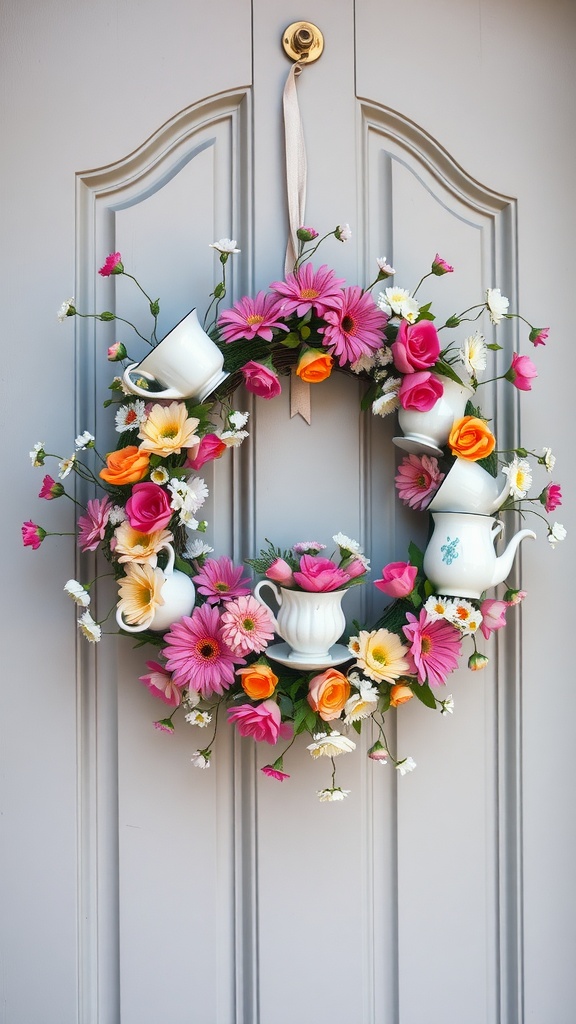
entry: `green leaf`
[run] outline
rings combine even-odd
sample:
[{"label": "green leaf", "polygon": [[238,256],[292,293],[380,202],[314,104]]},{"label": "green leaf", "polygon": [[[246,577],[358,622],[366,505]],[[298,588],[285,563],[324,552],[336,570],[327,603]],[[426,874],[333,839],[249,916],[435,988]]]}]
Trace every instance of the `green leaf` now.
[{"label": "green leaf", "polygon": [[462,385],[463,383],[459,376],[445,360],[440,358],[432,368],[432,371],[447,377],[456,383]]},{"label": "green leaf", "polygon": [[421,685],[417,683],[411,688],[415,696],[426,706],[434,710],[436,709],[436,700],[428,684],[426,683]]},{"label": "green leaf", "polygon": [[496,343],[491,343],[486,345],[487,348],[493,351],[497,351],[502,350],[502,346]]},{"label": "green leaf", "polygon": [[174,563],[175,569],[180,571],[190,577],[194,574],[194,570],[190,564],[179,556],[175,554],[175,559]]},{"label": "green leaf", "polygon": [[301,343],[301,339],[300,335],[294,332],[290,332],[281,339],[281,343],[287,348],[294,349],[298,347]]},{"label": "green leaf", "polygon": [[423,562],[424,554],[413,541],[411,541],[408,549],[410,561],[411,564],[421,570],[423,566]]},{"label": "green leaf", "polygon": [[362,722],[361,720],[356,720],[352,722],[352,726],[359,736],[361,734]]},{"label": "green leaf", "polygon": [[303,341],[307,341],[311,334],[311,330],[309,326],[305,325],[300,328],[300,335]]}]

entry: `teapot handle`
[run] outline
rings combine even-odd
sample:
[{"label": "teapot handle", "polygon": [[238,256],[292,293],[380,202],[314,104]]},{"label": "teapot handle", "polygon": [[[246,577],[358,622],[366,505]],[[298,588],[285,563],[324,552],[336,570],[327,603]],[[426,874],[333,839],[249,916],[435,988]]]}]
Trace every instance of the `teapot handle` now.
[{"label": "teapot handle", "polygon": [[[148,400],[168,399],[175,400],[181,400],[183,397],[179,391],[173,388],[167,388],[162,391],[157,391],[151,392],[142,388],[131,379],[130,373],[139,367],[139,363],[133,363],[124,370],[123,377],[123,382],[126,387],[131,393]],[[139,370],[140,376],[151,381],[156,381],[155,377],[151,374],[143,370]]]},{"label": "teapot handle", "polygon": [[491,531],[491,537],[494,539],[499,536],[502,532],[504,528],[504,523],[500,520],[495,520],[494,524]]},{"label": "teapot handle", "polygon": [[278,624],[275,616],[273,615],[272,610],[266,601],[260,596],[260,592],[263,587],[269,587],[273,592],[279,605],[282,605],[282,594],[280,588],[273,582],[267,579],[264,579],[259,582],[254,589],[253,594],[256,600],[268,609],[271,615],[273,628],[278,633]]}]

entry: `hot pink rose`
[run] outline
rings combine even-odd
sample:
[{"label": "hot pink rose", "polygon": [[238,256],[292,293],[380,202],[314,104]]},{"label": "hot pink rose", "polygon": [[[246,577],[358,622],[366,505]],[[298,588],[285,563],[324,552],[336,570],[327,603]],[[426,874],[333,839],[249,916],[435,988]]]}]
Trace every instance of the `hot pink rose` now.
[{"label": "hot pink rose", "polygon": [[132,489],[132,493],[126,504],[126,511],[131,527],[142,533],[148,534],[165,528],[170,520],[173,513],[168,495],[163,488],[152,482],[136,483]]},{"label": "hot pink rose", "polygon": [[491,599],[485,599],[480,606],[480,611],[483,617],[480,628],[484,637],[489,640],[491,633],[500,629],[506,625],[505,613],[508,607],[508,602]]},{"label": "hot pink rose", "polygon": [[520,355],[514,352],[511,366],[505,375],[506,379],[510,381],[517,389],[525,391],[531,390],[531,380],[537,376],[537,371],[535,366],[528,356]]},{"label": "hot pink rose", "polygon": [[546,512],[549,513],[562,505],[562,496],[561,487],[559,484],[551,483],[542,491],[540,498],[541,503],[544,504]]},{"label": "hot pink rose", "polygon": [[197,471],[207,462],[220,457],[226,449],[226,444],[216,434],[206,434],[194,448],[188,449],[188,456],[185,465]]},{"label": "hot pink rose", "polygon": [[429,369],[436,363],[440,352],[440,344],[437,330],[430,321],[422,321],[415,324],[410,324],[403,319],[400,326],[396,340],[391,346],[392,353],[395,367],[402,373],[411,374],[417,371]]},{"label": "hot pink rose", "polygon": [[274,700],[267,700],[256,706],[245,704],[228,710],[228,721],[236,725],[241,736],[252,736],[256,742],[264,741],[274,745],[280,736],[286,737],[292,733],[289,724],[282,725],[280,708]]},{"label": "hot pink rose", "polygon": [[429,411],[442,396],[444,391],[442,382],[429,371],[418,371],[404,376],[399,392],[399,398],[402,408],[424,412]]},{"label": "hot pink rose", "polygon": [[299,571],[294,572],[294,579],[297,585],[307,592],[326,592],[336,590],[349,581],[350,577],[347,572],[341,569],[331,560],[321,557],[304,554],[301,559]]},{"label": "hot pink rose", "polygon": [[250,361],[242,367],[242,372],[247,390],[265,399],[272,399],[281,393],[281,386],[277,374],[265,365],[255,361]]},{"label": "hot pink rose", "polygon": [[380,590],[389,596],[396,598],[403,598],[410,594],[414,588],[415,581],[418,571],[416,567],[404,562],[394,562],[389,564],[382,569],[382,579],[374,581],[374,585]]},{"label": "hot pink rose", "polygon": [[289,587],[294,585],[294,578],[292,570],[288,563],[283,558],[277,558],[265,572],[267,578],[276,582],[283,586]]}]

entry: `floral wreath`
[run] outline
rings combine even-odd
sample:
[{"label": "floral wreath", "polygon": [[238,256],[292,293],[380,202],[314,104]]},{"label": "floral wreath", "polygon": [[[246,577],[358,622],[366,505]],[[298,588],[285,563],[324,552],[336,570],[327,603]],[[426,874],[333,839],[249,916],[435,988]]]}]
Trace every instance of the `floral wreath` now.
[{"label": "floral wreath", "polygon": [[[75,535],[81,552],[100,552],[109,563],[118,587],[118,602],[102,620],[92,618],[91,591],[95,582],[68,581],[63,589],[82,610],[77,624],[89,643],[98,643],[114,610],[121,634],[159,649],[140,678],[152,695],[172,710],[154,723],[157,729],[172,734],[177,716],[210,736],[190,755],[193,766],[208,768],[222,716],[241,733],[274,750],[260,770],[274,780],[286,780],[285,758],[298,733],[309,733],[312,758],[329,758],[332,768],[330,783],[317,792],[321,801],[342,801],[349,793],[335,783],[335,757],[355,750],[354,734],[370,719],[377,735],[367,754],[374,762],[391,762],[402,776],[416,767],[413,757],[392,754],[385,730],[385,714],[414,698],[445,715],[453,713],[453,696],[439,696],[451,672],[457,669],[464,641],[472,644],[467,666],[477,672],[489,662],[476,643],[505,626],[507,610],[525,598],[525,591],[506,588],[501,598],[485,597],[492,581],[475,583],[479,592],[471,597],[452,592],[426,568],[426,555],[411,542],[407,561],[388,563],[373,584],[389,601],[374,625],[356,624],[340,645],[345,619],[337,619],[335,634],[314,647],[328,598],[337,606],[349,588],[366,582],[370,563],[357,541],[336,533],[330,555],[321,541],[300,541],[284,552],[271,543],[247,563],[262,580],[257,586],[227,555],[215,556],[203,537],[208,523],[198,518],[209,491],[198,471],[247,438],[248,413],[232,409],[231,398],[239,385],[266,401],[277,396],[288,373],[308,385],[324,381],[336,366],[366,383],[362,406],[376,415],[425,415],[437,409],[451,383],[465,389],[466,403],[433,446],[395,438],[405,454],[394,479],[400,500],[413,509],[426,511],[443,492],[456,466],[477,466],[486,489],[502,469],[507,483],[489,509],[463,506],[466,523],[487,519],[492,536],[495,511],[532,511],[545,521],[552,548],[567,535],[562,525],[546,518],[561,502],[561,486],[551,482],[530,498],[533,464],[551,473],[556,462],[551,450],[496,452],[496,440],[474,399],[490,351],[498,348],[478,331],[442,346],[439,336],[488,315],[491,326],[513,316],[527,324],[533,346],[545,345],[549,328],[536,328],[510,310],[508,301],[497,288],[488,289],[484,300],[436,327],[430,303],[416,298],[424,279],[454,272],[438,254],[414,291],[386,285],[395,272],[385,259],[377,259],[377,277],[367,288],[348,286],[325,263],[315,270],[310,260],[326,237],[346,243],[351,228],[342,224],[322,238],[310,226],[298,229],[299,250],[292,274],[221,312],[228,258],[240,252],[232,239],[214,242],[222,272],[198,335],[213,349],[219,362],[216,386],[200,397],[196,383],[180,398],[166,397],[165,383],[129,358],[125,342],[118,340],[108,350],[108,361],[124,365],[110,385],[118,442],[116,450],[101,456],[89,430],[76,437],[74,454],[67,458],[49,453],[41,442],[29,452],[34,467],[56,458],[59,479],[46,474],[38,497],[50,501],[67,496],[64,481],[75,473],[95,493],[82,508]],[[112,312],[81,314],[71,299],[63,303],[57,319],[87,316],[128,326],[158,354],[157,324],[160,306],[125,269],[119,253],[109,254],[99,274],[130,278],[145,296],[153,323],[150,338]],[[292,626],[280,625],[259,593],[266,586],[274,588],[282,607],[312,604],[311,637],[294,639]],[[504,378],[520,391],[529,391],[537,371],[529,356],[515,354]],[[22,526],[23,544],[36,550],[52,532],[29,520]],[[448,537],[435,562],[457,566],[459,537]],[[463,492],[458,482],[449,491],[447,515],[453,514]],[[272,643],[278,630],[290,643]]]}]

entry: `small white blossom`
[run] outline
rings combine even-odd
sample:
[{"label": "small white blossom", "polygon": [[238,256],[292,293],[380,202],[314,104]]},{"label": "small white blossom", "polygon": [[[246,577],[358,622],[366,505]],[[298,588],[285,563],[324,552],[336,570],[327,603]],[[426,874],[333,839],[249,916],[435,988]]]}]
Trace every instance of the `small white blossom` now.
[{"label": "small white blossom", "polygon": [[553,548],[556,543],[566,539],[567,532],[563,525],[557,522],[555,522],[549,529],[548,540]]},{"label": "small white blossom", "polygon": [[360,684],[359,693],[352,695],[347,701],[344,708],[344,720],[345,724],[349,725],[356,721],[361,720],[369,716],[377,709],[379,696],[378,689],[367,683]]},{"label": "small white blossom", "polygon": [[203,769],[210,768],[210,757],[208,752],[198,750],[193,752],[191,759],[191,763],[196,767]]},{"label": "small white blossom", "polygon": [[306,746],[314,758],[321,756],[335,757],[341,754],[353,751],[356,747],[355,742],[336,731],[334,731],[329,734],[320,733],[313,736],[313,743]]},{"label": "small white blossom", "polygon": [[333,787],[329,788],[326,788],[316,792],[320,802],[331,802],[342,801],[350,794],[351,790],[344,790],[339,787]]},{"label": "small white blossom", "polygon": [[479,610],[476,609],[472,603],[462,598],[456,598],[453,602],[448,619],[453,625],[457,627],[464,636],[474,634],[482,623],[483,617]]},{"label": "small white blossom", "polygon": [[333,541],[344,551],[351,554],[358,555],[362,554],[362,549],[358,542],[340,532],[333,536]]},{"label": "small white blossom", "polygon": [[82,584],[75,580],[72,579],[67,581],[63,589],[65,593],[67,593],[77,605],[86,608],[90,605],[90,596],[86,589]]},{"label": "small white blossom", "polygon": [[57,313],[57,317],[59,322],[63,322],[67,318],[68,312],[74,305],[74,297],[71,298],[63,302]]},{"label": "small white blossom", "polygon": [[93,447],[93,442],[95,441],[95,437],[87,430],[75,438],[75,445],[78,450],[83,450],[90,446]]},{"label": "small white blossom", "polygon": [[343,242],[350,240],[352,236],[352,232],[350,227],[348,223],[345,223],[338,226],[335,232],[335,235],[337,239]]},{"label": "small white blossom", "polygon": [[168,488],[172,496],[171,501],[171,507],[175,510],[180,512],[182,521],[189,520],[191,515],[195,513],[204,503],[209,492],[204,480],[198,477],[190,477],[187,481],[176,478],[170,480]]},{"label": "small white blossom", "polygon": [[76,455],[74,454],[68,459],[63,460],[59,464],[59,471],[58,475],[60,479],[65,479],[69,474],[73,468],[74,464],[76,460]]},{"label": "small white blossom", "polygon": [[96,623],[87,609],[78,621],[79,628],[83,634],[89,641],[94,643],[100,641],[102,633],[101,627],[97,622]]},{"label": "small white blossom", "polygon": [[501,295],[500,289],[492,289],[488,288],[486,292],[486,305],[489,312],[491,323],[496,326],[506,314],[509,306],[509,299]]},{"label": "small white blossom", "polygon": [[436,595],[431,595],[425,603],[424,607],[430,620],[435,621],[442,618],[452,621],[452,617],[454,610],[454,600]]},{"label": "small white blossom", "polygon": [[204,555],[212,553],[214,549],[199,538],[190,538],[187,543],[185,550],[185,553],[188,558],[193,559],[198,558]]},{"label": "small white blossom", "polygon": [[532,483],[532,474],[529,462],[525,459],[519,459],[515,455],[512,462],[503,468],[503,472],[507,477],[511,494],[517,499],[521,499],[525,497],[529,490]]},{"label": "small white blossom", "polygon": [[227,447],[237,447],[249,436],[247,431],[243,430],[235,430],[233,431],[226,431],[221,434],[220,438]]},{"label": "small white blossom", "polygon": [[556,457],[552,453],[552,449],[548,447],[544,447],[542,454],[538,461],[545,466],[546,470],[550,473],[553,471],[556,461]]},{"label": "small white blossom", "polygon": [[350,368],[354,373],[358,374],[362,372],[369,372],[374,367],[375,361],[375,354],[363,353],[357,360],[350,364]]},{"label": "small white blossom", "polygon": [[127,515],[124,508],[118,505],[114,505],[110,511],[108,517],[108,521],[111,525],[115,526],[127,520]]},{"label": "small white blossom", "polygon": [[453,714],[454,710],[454,700],[451,694],[449,696],[441,701],[441,705],[440,712],[443,715],[449,714]]},{"label": "small white blossom", "polygon": [[401,382],[399,378],[389,377],[383,386],[381,396],[372,403],[372,414],[384,417],[399,407],[399,393]]},{"label": "small white blossom", "polygon": [[45,452],[44,449],[44,442],[37,442],[33,447],[29,454],[31,461],[33,466],[36,467],[44,465]]},{"label": "small white blossom", "polygon": [[219,252],[228,254],[241,253],[240,249],[236,247],[236,240],[227,238],[223,238],[213,243],[208,246],[213,248]]},{"label": "small white blossom", "polygon": [[199,703],[201,698],[199,693],[192,689],[188,689],[185,693],[182,699],[182,705],[187,708],[192,709],[196,707]]},{"label": "small white blossom", "polygon": [[377,258],[376,261],[379,271],[387,276],[391,276],[395,274],[395,269],[387,263],[386,257],[381,258]]},{"label": "small white blossom", "polygon": [[212,720],[212,715],[208,712],[195,709],[185,715],[185,721],[192,725],[195,725],[201,728],[207,727]]},{"label": "small white blossom", "polygon": [[116,413],[115,420],[115,428],[117,432],[121,433],[127,430],[140,427],[146,421],[146,403],[141,398],[134,401],[120,406]]},{"label": "small white blossom", "polygon": [[487,346],[482,334],[478,332],[464,339],[463,344],[459,351],[459,356],[467,371],[470,375],[475,376],[480,372],[485,370],[487,363]]},{"label": "small white blossom", "polygon": [[387,345],[383,346],[375,352],[374,357],[377,365],[383,367],[389,365],[393,360],[393,355],[391,349]]},{"label": "small white blossom", "polygon": [[395,764],[396,770],[403,776],[408,773],[413,771],[417,766],[415,761],[410,756]]},{"label": "small white blossom", "polygon": [[411,298],[410,293],[407,289],[403,289],[398,287],[387,287],[384,292],[380,292],[377,298],[377,306],[381,309],[390,317],[392,314],[401,315],[402,304]]},{"label": "small white blossom", "polygon": [[417,301],[413,297],[409,297],[400,304],[399,312],[403,319],[405,319],[412,324],[416,321],[419,315],[419,306]]},{"label": "small white blossom", "polygon": [[162,466],[158,466],[151,471],[150,476],[150,480],[160,486],[161,486],[168,482],[169,479],[169,475],[166,469]]},{"label": "small white blossom", "polygon": [[249,412],[232,411],[228,417],[228,421],[235,430],[239,430],[245,426],[249,418]]}]

